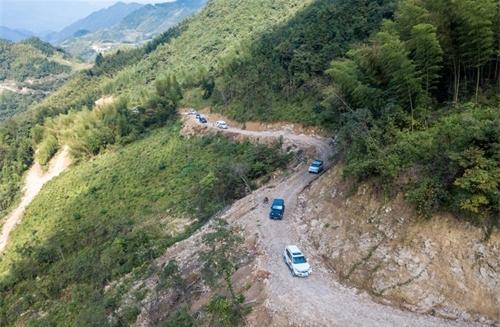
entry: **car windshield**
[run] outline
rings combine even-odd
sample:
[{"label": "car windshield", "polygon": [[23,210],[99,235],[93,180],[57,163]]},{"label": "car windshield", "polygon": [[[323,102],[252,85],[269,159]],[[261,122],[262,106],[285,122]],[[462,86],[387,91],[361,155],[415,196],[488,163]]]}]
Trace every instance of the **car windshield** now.
[{"label": "car windshield", "polygon": [[293,257],[293,263],[295,264],[299,264],[306,263],[307,261],[305,257],[303,256],[299,256],[297,257]]},{"label": "car windshield", "polygon": [[313,161],[312,166],[317,167],[321,166],[322,163],[320,162],[314,162]]},{"label": "car windshield", "polygon": [[277,210],[282,210],[283,208],[283,206],[281,205],[273,205],[272,209]]}]

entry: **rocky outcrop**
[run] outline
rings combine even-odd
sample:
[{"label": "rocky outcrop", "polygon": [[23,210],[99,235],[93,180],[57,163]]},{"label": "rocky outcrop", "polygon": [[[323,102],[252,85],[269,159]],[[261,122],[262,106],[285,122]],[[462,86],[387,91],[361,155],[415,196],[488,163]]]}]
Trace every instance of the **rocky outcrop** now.
[{"label": "rocky outcrop", "polygon": [[413,210],[405,203],[403,193],[392,199],[385,199],[369,185],[361,185],[355,192],[341,177],[342,167],[334,167],[301,196],[304,226],[311,241],[334,270],[340,280],[350,285],[367,290],[376,299],[412,310],[455,319],[474,320],[487,323],[499,323],[500,316],[500,233],[496,230],[486,242],[482,230],[459,221],[450,215],[436,215],[428,220],[418,218]]}]

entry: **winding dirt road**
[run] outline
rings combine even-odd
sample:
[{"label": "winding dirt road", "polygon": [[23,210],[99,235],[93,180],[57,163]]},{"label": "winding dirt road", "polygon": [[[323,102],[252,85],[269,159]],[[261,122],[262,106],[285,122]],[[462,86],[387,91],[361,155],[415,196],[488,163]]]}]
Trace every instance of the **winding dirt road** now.
[{"label": "winding dirt road", "polygon": [[[307,173],[307,163],[300,163],[290,174],[280,177],[235,203],[222,217],[229,222],[240,226],[246,235],[257,235],[259,254],[255,261],[255,269],[266,271],[269,276],[265,282],[267,299],[264,305],[271,316],[285,316],[287,321],[273,319],[272,326],[435,326],[472,326],[470,322],[453,321],[401,310],[374,302],[369,295],[344,286],[335,280],[335,274],[325,264],[308,241],[306,233],[300,229],[303,216],[297,200],[304,190],[320,176]],[[313,148],[312,156],[324,160],[328,169],[333,150],[331,139],[301,134],[297,135],[289,130],[266,131],[262,132],[231,128],[218,131],[232,137],[236,135],[246,136],[266,143],[270,139],[282,138],[285,147],[292,145],[310,154]],[[304,279],[292,277],[282,258],[284,247],[291,244],[298,245],[308,257],[313,269],[312,275]],[[265,196],[271,199],[277,197],[284,198],[286,202],[286,211],[283,221],[275,221],[268,219],[269,204],[262,203]],[[194,118],[186,119],[186,124],[199,132],[217,130],[210,121],[207,127],[195,126]]]},{"label": "winding dirt road", "polygon": [[24,192],[21,201],[17,207],[6,217],[0,233],[0,255],[4,251],[8,241],[9,234],[21,220],[25,209],[32,201],[39,192],[45,183],[46,183],[61,173],[68,167],[71,162],[69,155],[69,150],[66,146],[51,159],[48,169],[45,173],[40,165],[36,161],[26,174],[25,181]]}]

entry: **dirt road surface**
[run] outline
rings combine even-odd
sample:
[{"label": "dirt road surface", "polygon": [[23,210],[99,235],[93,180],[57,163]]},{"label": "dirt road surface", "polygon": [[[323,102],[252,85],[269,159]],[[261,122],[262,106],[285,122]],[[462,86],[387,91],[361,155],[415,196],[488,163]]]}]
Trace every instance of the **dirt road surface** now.
[{"label": "dirt road surface", "polygon": [[57,176],[67,168],[71,162],[69,155],[69,149],[65,147],[52,158],[49,164],[48,170],[45,173],[40,165],[36,161],[26,174],[25,181],[24,192],[20,203],[6,218],[2,227],[0,235],[0,254],[3,253],[8,241],[9,234],[21,220],[25,209],[32,201],[39,192],[45,183]]},{"label": "dirt road surface", "polygon": [[[327,267],[322,259],[308,243],[306,233],[300,229],[302,218],[301,209],[298,205],[298,199],[304,190],[320,176],[307,173],[307,163],[301,163],[287,175],[280,177],[235,203],[221,218],[244,229],[246,235],[256,235],[258,240],[259,254],[255,261],[255,268],[270,273],[266,283],[267,301],[263,304],[271,317],[285,316],[287,319],[272,319],[272,326],[472,326],[471,322],[452,321],[431,316],[402,310],[374,302],[368,294],[344,286],[335,280],[334,268]],[[233,137],[237,134],[261,141],[271,138],[282,138],[285,144],[292,144],[303,150],[314,149],[313,157],[324,160],[328,169],[334,148],[330,139],[302,134],[298,135],[288,130],[282,131],[254,131],[231,128],[224,130],[217,129],[210,120],[208,124],[201,126],[195,122],[194,117],[187,117],[185,126],[189,129],[210,132],[218,131]],[[282,254],[285,247],[291,244],[299,246],[308,258],[313,269],[312,275],[303,279],[292,277],[283,260]],[[269,205],[262,203],[265,196],[271,199],[278,197],[286,201],[286,210],[283,220],[275,221],[268,219]],[[260,326],[259,320],[249,320],[250,325]]]}]

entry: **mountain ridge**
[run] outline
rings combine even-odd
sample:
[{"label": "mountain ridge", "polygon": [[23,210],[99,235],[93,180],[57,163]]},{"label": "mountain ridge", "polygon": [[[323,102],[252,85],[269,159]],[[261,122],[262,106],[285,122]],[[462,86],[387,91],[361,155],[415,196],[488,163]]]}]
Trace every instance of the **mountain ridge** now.
[{"label": "mountain ridge", "polygon": [[[100,28],[86,29],[84,24],[78,24],[69,29],[74,33],[58,41],[59,46],[60,45],[73,55],[91,60],[100,52],[109,52],[119,48],[128,47],[144,43],[179,23],[200,9],[206,2],[206,0],[178,0],[180,1],[141,5],[125,14],[125,12],[121,12],[115,19],[107,21]],[[97,19],[108,14],[113,15],[112,10],[109,8],[105,10],[101,10],[102,14],[93,14]]]},{"label": "mountain ridge", "polygon": [[90,32],[94,32],[100,29],[107,28],[119,23],[121,20],[134,11],[142,7],[143,5],[134,2],[126,3],[119,1],[111,6],[94,12],[87,16],[71,24],[60,31],[50,36],[49,41],[59,43],[72,36],[77,32],[81,30],[85,30]]},{"label": "mountain ridge", "polygon": [[8,27],[4,26],[0,26],[0,39],[3,39],[15,42],[23,40],[31,37],[35,34],[33,32],[26,30],[16,29],[12,29]]}]

